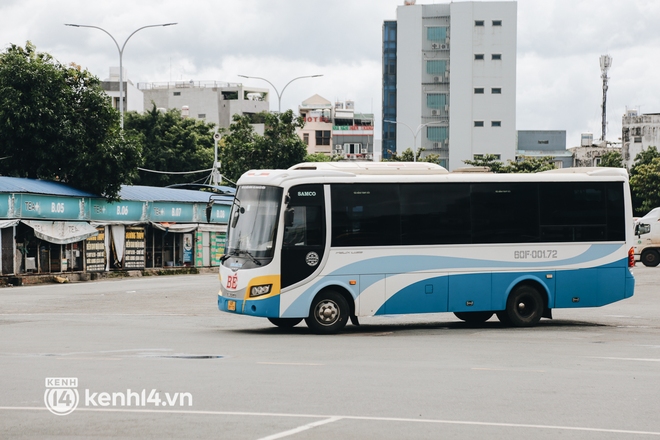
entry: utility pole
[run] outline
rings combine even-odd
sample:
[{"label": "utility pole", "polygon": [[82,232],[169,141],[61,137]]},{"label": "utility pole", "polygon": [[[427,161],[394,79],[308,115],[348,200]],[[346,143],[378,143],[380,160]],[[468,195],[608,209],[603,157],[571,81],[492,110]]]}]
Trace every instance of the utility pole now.
[{"label": "utility pole", "polygon": [[602,132],[601,141],[605,144],[606,128],[606,99],[608,87],[608,79],[607,73],[612,64],[612,57],[608,55],[602,55],[600,58],[601,76],[603,83],[602,87],[603,91],[602,106]]},{"label": "utility pole", "polygon": [[219,132],[215,132],[213,138],[214,136],[214,145],[215,143],[214,152],[214,161],[212,169],[211,178],[211,184],[216,186],[221,184],[222,178],[220,171],[221,164],[218,161],[218,144],[221,138],[221,134]]}]

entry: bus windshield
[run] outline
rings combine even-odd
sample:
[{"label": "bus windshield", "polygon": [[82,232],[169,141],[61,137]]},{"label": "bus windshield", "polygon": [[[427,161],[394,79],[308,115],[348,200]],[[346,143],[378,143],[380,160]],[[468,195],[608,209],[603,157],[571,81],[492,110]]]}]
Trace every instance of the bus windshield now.
[{"label": "bus windshield", "polygon": [[257,265],[267,264],[269,261],[260,261],[256,259],[272,259],[274,251],[274,242],[277,230],[278,215],[282,198],[282,188],[250,185],[238,187],[231,212],[228,233],[226,255],[231,256],[245,257],[252,260]]}]

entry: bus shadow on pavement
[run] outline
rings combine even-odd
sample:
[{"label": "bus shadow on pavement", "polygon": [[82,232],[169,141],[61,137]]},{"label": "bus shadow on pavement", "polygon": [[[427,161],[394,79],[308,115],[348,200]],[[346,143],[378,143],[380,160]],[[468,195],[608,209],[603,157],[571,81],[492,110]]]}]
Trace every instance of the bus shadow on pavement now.
[{"label": "bus shadow on pavement", "polygon": [[[613,327],[612,325],[585,321],[555,319],[551,320],[543,320],[533,327],[512,327],[504,325],[495,319],[479,324],[454,321],[419,322],[376,323],[374,324],[348,325],[340,332],[332,336],[386,336],[400,333],[443,330],[453,332],[463,330],[522,331],[532,332],[539,330],[546,330],[558,328]],[[266,323],[265,327],[244,329],[223,329],[222,331],[228,331],[238,333],[256,335],[306,335],[323,336],[314,333],[302,322],[293,328],[280,328]]]}]

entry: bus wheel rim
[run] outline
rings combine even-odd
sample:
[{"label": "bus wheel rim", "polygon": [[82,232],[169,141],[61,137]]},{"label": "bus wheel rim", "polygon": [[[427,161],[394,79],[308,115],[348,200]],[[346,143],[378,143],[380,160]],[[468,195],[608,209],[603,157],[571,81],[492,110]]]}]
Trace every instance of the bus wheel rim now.
[{"label": "bus wheel rim", "polygon": [[321,302],[317,306],[315,315],[318,322],[324,325],[331,325],[336,322],[339,318],[339,307],[334,301],[326,300]]}]

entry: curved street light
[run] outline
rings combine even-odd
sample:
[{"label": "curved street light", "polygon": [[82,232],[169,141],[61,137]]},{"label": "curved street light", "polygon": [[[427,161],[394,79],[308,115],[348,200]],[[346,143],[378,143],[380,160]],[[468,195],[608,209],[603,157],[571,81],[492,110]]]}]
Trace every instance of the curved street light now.
[{"label": "curved street light", "polygon": [[281,113],[281,97],[284,91],[287,87],[290,84],[294,81],[304,78],[311,78],[324,76],[321,74],[317,74],[315,75],[310,75],[302,76],[294,78],[287,83],[282,90],[282,92],[278,92],[277,88],[273,84],[273,83],[266,79],[261,77],[242,75],[237,76],[250,79],[259,79],[268,82],[272,86],[276,93],[278,97],[278,113]]},{"label": "curved street light", "polygon": [[441,123],[440,121],[434,121],[419,125],[414,132],[409,125],[405,123],[400,121],[384,120],[384,122],[404,125],[411,133],[413,135],[414,143],[413,159],[416,163],[417,143],[417,137],[423,127],[434,124]]},{"label": "curved street light", "polygon": [[101,27],[89,25],[71,24],[65,24],[65,26],[84,28],[91,28],[100,30],[110,36],[117,48],[119,53],[119,70],[120,78],[119,76],[120,94],[119,98],[120,120],[120,126],[123,131],[124,119],[124,101],[123,78],[123,52],[127,42],[134,34],[143,29],[154,27],[162,27],[174,25],[178,23],[165,23],[163,24],[157,24],[144,26],[137,29],[128,36],[121,47],[119,45],[116,39],[107,31]]}]

